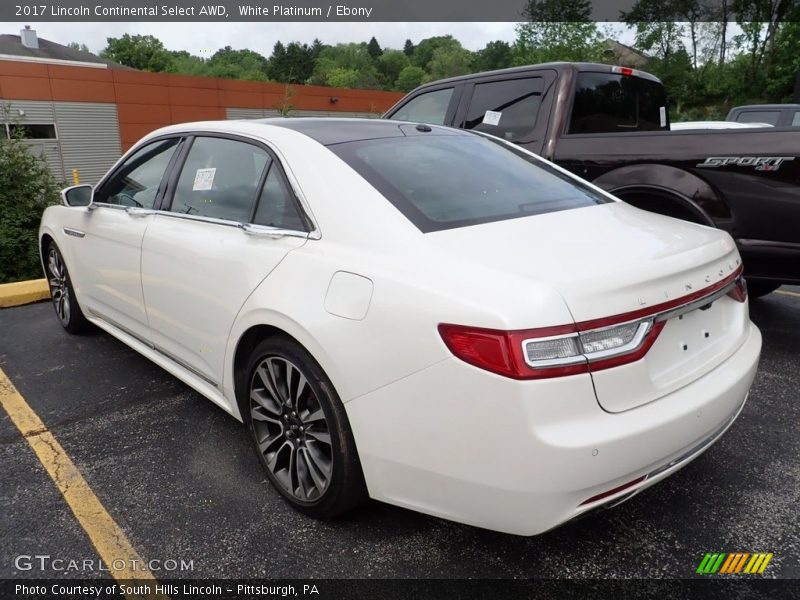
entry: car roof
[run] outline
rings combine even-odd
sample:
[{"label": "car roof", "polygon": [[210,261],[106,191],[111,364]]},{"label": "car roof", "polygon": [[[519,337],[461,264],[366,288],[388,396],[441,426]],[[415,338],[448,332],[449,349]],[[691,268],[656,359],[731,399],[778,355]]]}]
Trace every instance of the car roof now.
[{"label": "car roof", "polygon": [[293,130],[305,135],[326,146],[347,142],[396,137],[403,137],[427,134],[444,135],[466,135],[462,131],[450,128],[413,122],[381,119],[358,118],[312,117],[299,117],[295,118],[271,118],[250,120],[253,123],[280,127]]}]

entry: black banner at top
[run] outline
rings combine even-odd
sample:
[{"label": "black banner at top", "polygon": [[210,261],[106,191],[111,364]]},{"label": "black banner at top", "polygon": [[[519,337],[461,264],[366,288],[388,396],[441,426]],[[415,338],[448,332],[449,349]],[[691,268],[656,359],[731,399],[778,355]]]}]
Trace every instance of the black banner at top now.
[{"label": "black banner at top", "polygon": [[460,22],[579,21],[614,22],[625,20],[648,21],[728,21],[767,22],[800,20],[800,0],[693,0],[455,0],[144,0],[1,0],[0,5],[0,21],[33,22],[139,22],[143,21],[182,22],[192,21],[221,22]]}]

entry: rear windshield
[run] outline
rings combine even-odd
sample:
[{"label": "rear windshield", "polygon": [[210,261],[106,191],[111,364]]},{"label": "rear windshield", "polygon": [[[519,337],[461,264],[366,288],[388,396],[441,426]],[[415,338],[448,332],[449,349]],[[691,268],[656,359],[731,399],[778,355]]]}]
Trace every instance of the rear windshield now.
[{"label": "rear windshield", "polygon": [[421,231],[429,232],[601,204],[611,200],[519,150],[499,141],[477,135],[454,135],[440,136],[430,134],[405,137],[357,141],[328,146],[331,150],[344,160],[380,192]]},{"label": "rear windshield", "polygon": [[669,130],[666,108],[666,98],[663,86],[657,82],[634,76],[626,76],[610,73],[582,72],[578,74],[574,101],[568,133],[603,133],[635,131]]}]

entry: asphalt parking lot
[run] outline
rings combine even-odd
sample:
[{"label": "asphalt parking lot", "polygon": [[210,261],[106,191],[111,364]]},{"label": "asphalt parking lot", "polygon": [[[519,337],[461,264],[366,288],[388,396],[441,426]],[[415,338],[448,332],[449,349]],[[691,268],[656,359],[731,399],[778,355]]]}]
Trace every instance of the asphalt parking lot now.
[{"label": "asphalt parking lot", "polygon": [[[69,455],[142,558],[192,560],[192,573],[162,572],[157,577],[228,578],[378,578],[689,578],[706,552],[775,552],[764,577],[800,579],[800,288],[783,288],[784,292],[751,302],[751,316],[764,333],[764,350],[751,397],[738,421],[714,447],[673,477],[613,509],[594,514],[535,538],[522,538],[471,528],[375,502],[332,523],[315,521],[294,513],[266,482],[243,427],[210,402],[100,330],[77,338],[62,331],[48,302],[0,311],[0,366]],[[15,556],[42,554],[80,559],[97,557],[95,550],[33,452],[4,411],[0,411],[0,540],[0,578],[44,576],[40,571],[15,569]],[[92,574],[46,573],[50,576],[74,577]]]}]

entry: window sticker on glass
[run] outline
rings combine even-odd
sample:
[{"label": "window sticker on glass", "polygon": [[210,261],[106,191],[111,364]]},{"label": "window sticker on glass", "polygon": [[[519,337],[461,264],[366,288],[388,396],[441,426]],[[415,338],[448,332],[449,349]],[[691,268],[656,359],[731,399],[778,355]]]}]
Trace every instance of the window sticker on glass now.
[{"label": "window sticker on glass", "polygon": [[503,113],[494,111],[488,110],[484,113],[483,124],[495,126],[499,125],[500,119]]},{"label": "window sticker on glass", "polygon": [[216,170],[216,168],[203,168],[197,170],[194,180],[192,189],[193,191],[210,190],[212,189]]}]

